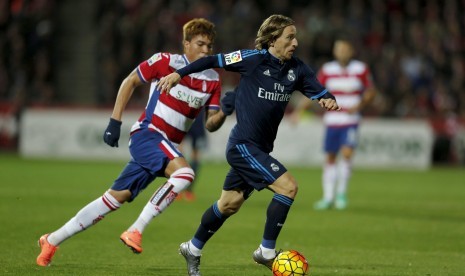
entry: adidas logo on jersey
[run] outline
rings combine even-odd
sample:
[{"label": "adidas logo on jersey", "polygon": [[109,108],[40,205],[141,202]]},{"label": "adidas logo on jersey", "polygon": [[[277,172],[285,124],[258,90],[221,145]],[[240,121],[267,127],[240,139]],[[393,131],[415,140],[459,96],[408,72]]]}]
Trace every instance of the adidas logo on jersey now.
[{"label": "adidas logo on jersey", "polygon": [[271,76],[270,73],[269,69],[266,70],[262,73],[267,76]]}]

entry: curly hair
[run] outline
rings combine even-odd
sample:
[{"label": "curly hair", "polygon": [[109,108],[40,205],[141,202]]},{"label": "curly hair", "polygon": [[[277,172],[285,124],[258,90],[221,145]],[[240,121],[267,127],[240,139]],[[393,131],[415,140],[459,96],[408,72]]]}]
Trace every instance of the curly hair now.
[{"label": "curly hair", "polygon": [[255,48],[259,50],[268,49],[271,43],[275,41],[278,37],[282,35],[285,27],[295,24],[294,20],[286,16],[280,15],[274,14],[276,15],[272,15],[265,20],[260,27],[257,33],[257,36],[255,42]]}]

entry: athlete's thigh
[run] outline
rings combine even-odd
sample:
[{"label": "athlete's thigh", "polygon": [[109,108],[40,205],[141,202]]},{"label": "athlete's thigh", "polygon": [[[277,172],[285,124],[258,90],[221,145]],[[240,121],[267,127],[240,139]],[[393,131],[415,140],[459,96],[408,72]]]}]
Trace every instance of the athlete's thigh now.
[{"label": "athlete's thigh", "polygon": [[170,141],[166,139],[158,132],[149,129],[145,129],[135,133],[131,137],[129,149],[132,157],[140,166],[149,171],[149,172],[158,176],[164,176],[164,171],[169,162],[179,157],[183,157],[182,153]]},{"label": "athlete's thigh", "polygon": [[117,191],[128,190],[131,192],[131,201],[152,182],[154,181],[157,176],[165,176],[164,171],[171,160],[183,159],[182,154],[177,150],[175,146],[165,139],[160,133],[145,129],[135,133],[131,136],[129,148],[132,158],[110,188]]},{"label": "athlete's thigh", "polygon": [[111,189],[115,191],[120,191],[129,190],[131,193],[130,199],[127,201],[131,202],[134,198],[152,182],[156,179],[156,175],[152,174],[137,163],[133,159],[127,163],[126,166],[112,185]]},{"label": "athlete's thigh", "polygon": [[244,190],[247,187],[255,189],[260,191],[276,181],[276,180],[288,170],[280,162],[265,152],[250,144],[236,144],[234,145],[228,145],[226,157],[231,169],[226,178],[224,185],[224,190],[230,190],[234,188],[239,187]]},{"label": "athlete's thigh", "polygon": [[341,145],[345,147],[349,147],[354,148],[357,146],[358,142],[358,127],[356,126],[350,126],[343,129],[341,135]]},{"label": "athlete's thigh", "polygon": [[324,151],[327,153],[332,153],[337,154],[341,146],[341,141],[342,143],[341,136],[341,130],[340,128],[332,127],[327,127],[326,129],[324,141]]}]

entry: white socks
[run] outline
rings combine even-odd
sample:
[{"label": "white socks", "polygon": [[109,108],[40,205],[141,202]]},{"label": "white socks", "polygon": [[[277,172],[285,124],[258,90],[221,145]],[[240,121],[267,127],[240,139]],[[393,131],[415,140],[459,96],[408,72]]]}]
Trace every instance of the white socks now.
[{"label": "white socks", "polygon": [[[72,236],[84,230],[103,219],[105,215],[119,208],[121,205],[107,190],[103,196],[90,203],[80,210],[76,215],[60,228],[48,236],[48,242],[56,246]],[[184,190],[187,186],[191,184],[194,178],[194,171],[190,168],[181,168],[173,173],[166,183],[157,190],[151,199],[144,208],[139,217],[129,230],[137,229],[141,233],[152,219],[159,214],[170,205],[180,191]]]},{"label": "white socks", "polygon": [[195,256],[201,256],[201,252],[202,250],[197,248],[190,240],[188,243],[188,245],[189,251]]},{"label": "white socks", "polygon": [[322,179],[323,185],[323,199],[328,202],[332,202],[334,198],[335,184],[336,184],[337,176],[337,168],[335,164],[324,163]]},{"label": "white socks", "polygon": [[275,249],[271,249],[264,247],[260,244],[261,252],[262,252],[262,256],[267,259],[271,259],[276,257],[276,253]]},{"label": "white socks", "polygon": [[351,161],[348,160],[343,158],[339,163],[339,179],[337,188],[336,193],[339,194],[346,194],[349,180],[351,176]]},{"label": "white socks", "polygon": [[333,202],[335,194],[345,194],[347,191],[348,183],[351,176],[351,161],[343,158],[341,160],[337,163],[339,165],[326,163],[323,169],[323,177],[322,175],[323,183],[323,199],[329,202]]},{"label": "white socks", "polygon": [[171,176],[166,183],[159,188],[154,194],[146,205],[138,218],[134,223],[128,230],[132,231],[136,229],[141,233],[144,231],[145,227],[149,224],[152,219],[158,215],[171,204],[174,199],[176,198],[177,194],[189,186],[193,182],[194,178],[194,172],[191,168],[185,167],[178,170],[171,174]]},{"label": "white socks", "polygon": [[95,200],[87,205],[78,212],[75,216],[59,229],[48,236],[48,242],[56,246],[63,242],[63,241],[95,224],[104,218],[104,216],[110,212],[118,209],[122,205],[107,191],[103,196]]}]

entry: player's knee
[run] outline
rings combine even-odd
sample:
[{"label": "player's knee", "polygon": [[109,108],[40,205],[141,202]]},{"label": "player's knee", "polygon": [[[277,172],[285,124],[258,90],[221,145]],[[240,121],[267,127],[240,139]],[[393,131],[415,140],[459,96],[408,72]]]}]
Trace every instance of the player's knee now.
[{"label": "player's knee", "polygon": [[123,190],[119,191],[110,189],[109,191],[108,189],[108,193],[121,204],[122,204],[130,200],[132,195],[130,191],[131,190]]},{"label": "player's knee", "polygon": [[225,216],[229,216],[233,215],[238,212],[241,206],[243,201],[223,201],[219,200],[218,203],[218,207],[221,213]]},{"label": "player's knee", "polygon": [[229,216],[233,215],[239,211],[240,207],[240,206],[233,205],[231,204],[227,204],[222,207],[220,212],[225,216]]},{"label": "player's knee", "polygon": [[296,195],[299,190],[299,186],[298,186],[296,181],[290,181],[286,188],[287,188],[287,196],[291,198],[295,198]]},{"label": "player's knee", "polygon": [[276,193],[284,195],[290,198],[294,198],[297,194],[298,190],[298,186],[296,181],[294,177],[288,173],[286,173],[286,174],[282,176],[275,182],[269,186],[269,189]]},{"label": "player's knee", "polygon": [[282,194],[290,198],[295,198],[297,194],[298,190],[298,185],[296,181],[294,180],[289,180],[291,181],[287,181],[283,188]]}]

